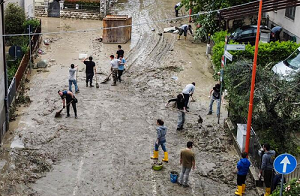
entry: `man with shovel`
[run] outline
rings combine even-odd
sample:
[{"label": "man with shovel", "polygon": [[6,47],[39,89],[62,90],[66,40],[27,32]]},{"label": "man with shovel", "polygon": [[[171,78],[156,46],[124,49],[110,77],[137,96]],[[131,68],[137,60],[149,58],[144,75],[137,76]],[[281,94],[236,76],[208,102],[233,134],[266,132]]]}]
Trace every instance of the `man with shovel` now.
[{"label": "man with shovel", "polygon": [[92,84],[94,73],[96,73],[96,69],[95,62],[91,60],[93,60],[93,58],[91,56],[87,58],[90,60],[88,62],[86,57],[83,61],[83,62],[86,66],[86,87],[88,87],[88,83],[90,82],[90,87],[95,87]]},{"label": "man with shovel", "polygon": [[71,91],[63,91],[59,90],[58,93],[61,97],[63,103],[63,107],[64,109],[67,103],[67,114],[66,118],[70,117],[70,105],[71,103],[75,114],[75,118],[77,119],[77,110],[76,106],[77,100],[74,95]]}]

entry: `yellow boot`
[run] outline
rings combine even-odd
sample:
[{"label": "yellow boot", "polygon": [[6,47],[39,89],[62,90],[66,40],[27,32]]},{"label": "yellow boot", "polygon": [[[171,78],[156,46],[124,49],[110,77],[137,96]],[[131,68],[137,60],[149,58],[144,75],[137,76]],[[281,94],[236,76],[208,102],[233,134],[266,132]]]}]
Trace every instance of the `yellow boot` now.
[{"label": "yellow boot", "polygon": [[178,37],[178,40],[180,40],[180,34]]},{"label": "yellow boot", "polygon": [[246,188],[245,184],[242,184],[242,191],[243,195],[245,192],[245,188]]},{"label": "yellow boot", "polygon": [[237,188],[237,192],[236,190],[235,195],[242,196],[242,186],[238,186]]},{"label": "yellow boot", "polygon": [[266,188],[265,191],[266,191],[264,195],[265,196],[269,196],[271,193],[271,188]]},{"label": "yellow boot", "polygon": [[150,158],[153,159],[158,159],[158,154],[159,152],[158,151],[154,151],[154,155]]},{"label": "yellow boot", "polygon": [[164,159],[163,157],[162,161],[167,162],[168,162],[168,152],[164,152]]}]

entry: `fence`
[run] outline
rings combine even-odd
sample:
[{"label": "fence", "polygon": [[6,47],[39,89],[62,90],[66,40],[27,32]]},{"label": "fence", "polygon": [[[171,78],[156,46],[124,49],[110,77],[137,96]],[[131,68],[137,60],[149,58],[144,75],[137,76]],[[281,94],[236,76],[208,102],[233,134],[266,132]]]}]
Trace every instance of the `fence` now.
[{"label": "fence", "polygon": [[[30,64],[30,48],[28,51],[23,57],[15,75],[16,81],[15,79],[16,85],[16,89],[18,89],[25,72],[26,72],[26,70]],[[39,47],[40,41],[40,35],[33,35],[31,39],[31,46],[28,46],[28,48],[31,47],[31,53],[34,53]],[[40,33],[41,31],[41,24],[35,31],[35,33]]]},{"label": "fence", "polygon": [[[8,96],[9,106],[11,106],[11,104],[13,101],[13,100],[17,93],[19,87],[21,83],[23,77],[26,72],[28,65],[30,65],[29,61],[30,61],[30,47],[33,54],[39,47],[40,43],[40,35],[33,35],[31,39],[31,45],[32,46],[28,46],[28,51],[23,57],[20,63],[13,79],[8,90]],[[41,20],[40,22],[40,26],[36,28],[35,33],[40,33],[41,31]]]},{"label": "fence", "polygon": [[294,178],[299,179],[300,177],[300,164],[298,164],[295,170],[293,170],[295,171],[285,176],[287,182]]}]

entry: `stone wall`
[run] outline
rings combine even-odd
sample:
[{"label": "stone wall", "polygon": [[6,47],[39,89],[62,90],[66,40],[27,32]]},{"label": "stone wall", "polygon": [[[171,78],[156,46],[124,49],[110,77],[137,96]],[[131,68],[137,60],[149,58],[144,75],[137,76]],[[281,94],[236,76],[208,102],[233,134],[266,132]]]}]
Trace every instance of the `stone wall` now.
[{"label": "stone wall", "polygon": [[[82,19],[86,19],[99,20],[103,18],[101,16],[100,18],[100,14],[96,12],[81,11],[67,10],[61,10],[60,13],[60,17],[63,18],[67,18]],[[38,17],[48,17],[48,13],[47,12],[45,9],[36,9],[35,11],[35,15]]]}]

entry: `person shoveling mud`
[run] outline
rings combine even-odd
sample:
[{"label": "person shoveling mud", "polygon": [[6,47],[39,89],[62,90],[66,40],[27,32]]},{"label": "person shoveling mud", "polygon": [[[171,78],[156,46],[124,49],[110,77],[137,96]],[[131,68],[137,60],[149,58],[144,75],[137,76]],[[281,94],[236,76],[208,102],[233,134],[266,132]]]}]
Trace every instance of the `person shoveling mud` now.
[{"label": "person shoveling mud", "polygon": [[185,100],[182,94],[178,94],[177,96],[178,97],[174,99],[170,99],[166,105],[167,108],[170,102],[176,102],[176,105],[178,109],[178,118],[177,131],[179,131],[183,129],[183,127],[185,120],[185,115],[186,109],[185,104]]},{"label": "person shoveling mud", "polygon": [[[61,97],[63,104],[63,110],[65,107],[67,103],[67,114],[66,118],[70,117],[70,105],[71,103],[74,111],[75,117],[77,120],[77,110],[76,106],[77,100],[74,95],[71,91],[63,91],[59,90],[58,93]],[[55,117],[57,117],[61,114],[59,113],[58,115],[57,113]]]}]

